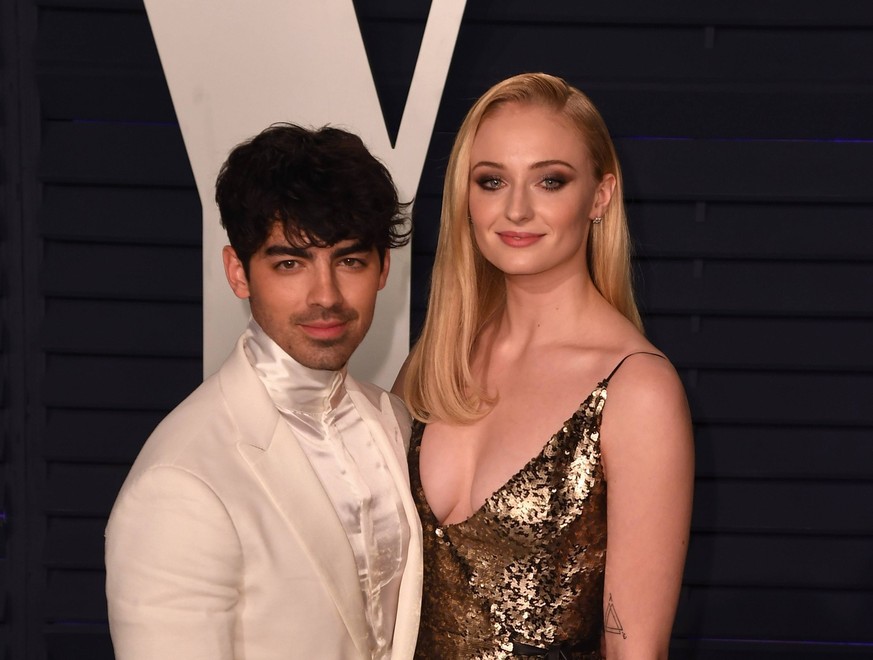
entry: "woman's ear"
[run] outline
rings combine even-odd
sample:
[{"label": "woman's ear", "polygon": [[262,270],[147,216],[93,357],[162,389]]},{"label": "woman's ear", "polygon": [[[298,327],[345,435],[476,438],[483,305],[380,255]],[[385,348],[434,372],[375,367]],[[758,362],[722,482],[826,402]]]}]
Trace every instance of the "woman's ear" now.
[{"label": "woman's ear", "polygon": [[616,185],[616,177],[612,174],[608,172],[603,178],[598,185],[595,194],[594,203],[592,209],[591,216],[596,217],[603,217],[610,202]]},{"label": "woman's ear", "polygon": [[223,248],[222,255],[226,277],[229,284],[234,293],[238,298],[245,299],[249,298],[250,292],[246,274],[243,264],[232,247],[228,245]]}]

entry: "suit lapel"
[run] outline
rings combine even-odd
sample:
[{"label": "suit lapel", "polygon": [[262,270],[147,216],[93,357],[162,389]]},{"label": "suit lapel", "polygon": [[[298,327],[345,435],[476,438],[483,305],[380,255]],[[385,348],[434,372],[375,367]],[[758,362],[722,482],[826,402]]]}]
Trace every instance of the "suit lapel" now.
[{"label": "suit lapel", "polygon": [[422,547],[420,519],[411,493],[403,438],[387,392],[381,394],[378,408],[351,377],[347,377],[346,386],[358,412],[366,423],[374,440],[381,450],[401,500],[410,531],[410,537],[406,565],[401,583],[393,644],[393,657],[412,657],[417,639],[421,602],[422,578]]},{"label": "suit lapel", "polygon": [[363,656],[368,656],[367,641],[369,633],[354,554],[342,525],[326,492],[291,429],[283,420],[247,360],[240,340],[236,351],[222,368],[220,376],[226,399],[239,428],[240,438],[238,449],[255,473],[271,499],[287,521],[294,535],[315,568],[315,572],[331,596],[352,638]]},{"label": "suit lapel", "polygon": [[255,471],[264,487],[289,524],[300,545],[305,551],[334,602],[353,639],[363,655],[367,655],[366,644],[368,629],[364,614],[365,610],[354,555],[343,527],[320,481],[291,431],[280,418],[268,451],[240,442],[239,450]]}]

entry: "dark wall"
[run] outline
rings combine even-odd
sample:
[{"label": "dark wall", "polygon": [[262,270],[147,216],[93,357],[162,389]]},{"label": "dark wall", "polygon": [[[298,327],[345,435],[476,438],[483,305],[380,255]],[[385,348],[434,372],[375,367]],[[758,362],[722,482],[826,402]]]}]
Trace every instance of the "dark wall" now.
[{"label": "dark wall", "polygon": [[[869,657],[873,648],[873,412],[873,303],[873,5],[847,0],[696,2],[529,3],[518,0],[469,0],[415,206],[413,323],[420,324],[435,241],[442,177],[452,136],[473,99],[499,79],[520,71],[543,70],[565,76],[595,99],[616,139],[625,172],[642,305],[650,337],[677,363],[687,387],[695,420],[698,474],[692,538],[672,657],[701,659]],[[201,365],[200,209],[182,141],[141,0],[4,0],[0,5],[0,163],[0,323],[0,511],[0,658],[112,658],[103,592],[102,532],[114,495],[151,427],[199,382]],[[390,132],[396,133],[429,3],[421,0],[357,0],[356,5]]]}]

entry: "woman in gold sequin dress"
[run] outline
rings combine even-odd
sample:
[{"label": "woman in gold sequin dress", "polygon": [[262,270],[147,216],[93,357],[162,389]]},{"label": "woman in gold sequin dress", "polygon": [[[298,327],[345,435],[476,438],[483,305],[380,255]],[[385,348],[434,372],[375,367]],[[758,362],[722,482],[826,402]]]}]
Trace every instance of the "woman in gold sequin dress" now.
[{"label": "woman in gold sequin dress", "polygon": [[410,455],[410,479],[424,527],[425,580],[417,658],[445,660],[536,657],[578,659],[665,658],[679,591],[689,529],[694,452],[684,391],[672,366],[644,337],[630,284],[629,250],[620,171],[612,142],[602,119],[585,94],[546,74],[523,74],[497,84],[473,105],[459,132],[448,165],[438,246],[426,325],[395,386],[416,418]]}]

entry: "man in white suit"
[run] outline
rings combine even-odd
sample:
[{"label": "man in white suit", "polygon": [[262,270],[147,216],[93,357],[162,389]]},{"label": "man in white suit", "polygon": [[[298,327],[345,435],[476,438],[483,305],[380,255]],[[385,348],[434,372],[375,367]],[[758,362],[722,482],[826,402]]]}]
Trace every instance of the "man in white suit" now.
[{"label": "man in white suit", "polygon": [[111,635],[117,660],[272,660],[298,658],[325,660],[412,658],[417,634],[421,583],[421,531],[409,490],[405,454],[410,421],[400,401],[374,386],[357,382],[345,372],[347,361],[370,327],[377,293],[387,281],[391,248],[406,244],[409,234],[391,177],[356,136],[331,127],[314,131],[280,123],[233,149],[218,178],[215,197],[231,244],[222,252],[228,281],[236,296],[249,299],[252,319],[226,362],[159,425],[143,447],[119,494],[106,529],[107,594]]}]

